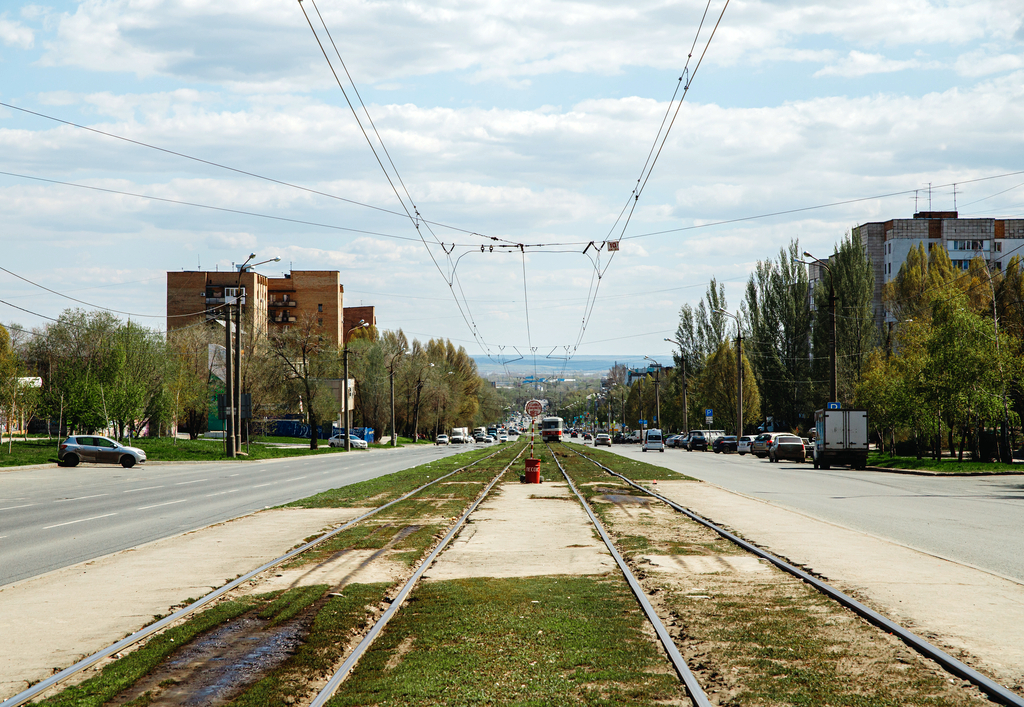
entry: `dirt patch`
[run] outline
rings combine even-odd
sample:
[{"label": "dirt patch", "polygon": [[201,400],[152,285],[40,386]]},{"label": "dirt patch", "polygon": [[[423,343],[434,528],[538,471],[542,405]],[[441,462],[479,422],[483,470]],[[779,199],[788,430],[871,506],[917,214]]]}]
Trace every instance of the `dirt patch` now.
[{"label": "dirt patch", "polygon": [[683,655],[714,705],[832,704],[925,704],[957,706],[977,703],[982,693],[918,655],[892,636],[885,634],[789,575],[744,553],[702,526],[685,519],[661,504],[654,504],[647,513],[635,514],[622,505],[604,508],[610,531],[621,540],[628,561]]},{"label": "dirt patch", "polygon": [[215,707],[226,703],[249,686],[285,662],[295,651],[308,631],[308,622],[298,621],[282,626],[267,629],[266,622],[253,616],[245,616],[213,631],[191,643],[155,671],[109,704],[122,705],[149,693],[149,705],[160,706]]}]

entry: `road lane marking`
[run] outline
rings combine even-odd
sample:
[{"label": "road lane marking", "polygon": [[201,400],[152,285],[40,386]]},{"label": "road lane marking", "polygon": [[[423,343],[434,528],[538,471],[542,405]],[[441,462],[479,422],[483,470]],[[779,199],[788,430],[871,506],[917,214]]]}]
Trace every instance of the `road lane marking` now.
[{"label": "road lane marking", "polygon": [[267,483],[258,485],[251,487],[254,488],[258,488],[275,484],[276,482],[269,482]]},{"label": "road lane marking", "polygon": [[202,479],[198,480],[183,482],[178,482],[174,485],[184,485],[189,484],[196,483],[208,480],[209,479]]},{"label": "road lane marking", "polygon": [[287,479],[283,481],[286,482],[298,480],[306,478],[306,476],[303,476],[299,477],[295,477],[291,479]]},{"label": "road lane marking", "polygon": [[36,504],[29,503],[31,504],[26,504],[22,505],[3,508],[0,508],[0,511],[10,510],[28,507]]},{"label": "road lane marking", "polygon": [[148,487],[144,487],[135,489],[131,489],[123,491],[123,493],[129,493],[139,491],[149,490],[161,488],[165,486],[161,485],[160,486]]},{"label": "road lane marking", "polygon": [[152,508],[157,507],[175,504],[178,503],[185,502],[189,499],[182,499],[176,501],[161,503],[139,508],[136,510],[144,510]]},{"label": "road lane marking", "polygon": [[100,497],[109,495],[105,493],[103,494],[98,494],[89,496],[81,497],[66,499],[59,499],[54,502],[58,502],[56,503],[70,501],[83,500],[91,498]]},{"label": "road lane marking", "polygon": [[111,516],[116,515],[116,513],[107,514],[88,518],[81,519],[44,527],[43,529],[49,529],[87,521],[99,519]]},{"label": "road lane marking", "polygon": [[238,473],[234,474],[229,475],[229,477],[233,477],[241,475]]}]

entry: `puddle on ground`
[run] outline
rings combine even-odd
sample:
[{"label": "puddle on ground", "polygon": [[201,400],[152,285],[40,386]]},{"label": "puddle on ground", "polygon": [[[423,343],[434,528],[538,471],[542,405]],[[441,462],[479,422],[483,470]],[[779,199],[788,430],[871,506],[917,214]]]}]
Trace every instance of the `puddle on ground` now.
[{"label": "puddle on ground", "polygon": [[596,497],[596,499],[609,502],[621,507],[626,505],[639,506],[649,509],[650,505],[650,499],[646,497],[628,495],[626,494],[607,493]]},{"label": "puddle on ground", "polygon": [[293,654],[307,633],[306,623],[299,620],[272,628],[265,628],[267,622],[254,616],[246,616],[199,637],[162,664],[159,668],[116,699],[110,704],[121,705],[151,691],[151,706],[210,707],[225,704],[278,667]]}]

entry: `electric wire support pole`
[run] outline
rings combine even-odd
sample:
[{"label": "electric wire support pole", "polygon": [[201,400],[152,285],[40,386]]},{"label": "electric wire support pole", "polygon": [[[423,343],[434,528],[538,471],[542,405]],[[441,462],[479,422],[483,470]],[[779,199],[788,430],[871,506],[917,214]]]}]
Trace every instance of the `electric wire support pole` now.
[{"label": "electric wire support pole", "polygon": [[240,295],[241,288],[236,286],[235,303],[235,335],[233,389],[233,397],[235,404],[232,409],[233,419],[233,435],[234,455],[238,455],[241,451],[241,356],[241,313],[242,299]]},{"label": "electric wire support pole", "polygon": [[343,350],[344,369],[343,373],[344,377],[343,386],[343,402],[344,448],[346,452],[351,450],[349,433],[349,394],[348,387],[349,375],[348,356],[349,352],[347,342],[347,333],[346,340]]},{"label": "electric wire support pole", "polygon": [[742,337],[738,326],[737,328],[737,382],[738,386],[737,393],[738,408],[737,413],[737,445],[739,439],[743,434],[743,362]]},{"label": "electric wire support pole", "polygon": [[231,308],[225,291],[225,315],[224,319],[225,327],[225,446],[226,457],[235,458],[233,423],[233,404],[232,358],[231,323]]}]

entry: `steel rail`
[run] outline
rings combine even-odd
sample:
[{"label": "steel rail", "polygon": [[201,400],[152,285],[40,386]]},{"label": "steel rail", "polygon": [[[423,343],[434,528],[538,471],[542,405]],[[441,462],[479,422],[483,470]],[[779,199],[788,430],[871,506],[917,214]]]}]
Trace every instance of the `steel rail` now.
[{"label": "steel rail", "polygon": [[100,661],[156,633],[178,620],[184,618],[261,573],[278,565],[312,548],[371,516],[416,494],[430,486],[496,455],[500,449],[423,485],[394,500],[369,511],[333,530],[328,532],[226,584],[176,612],[83,659],[69,667],[0,703],[0,707],[18,707],[52,687]]},{"label": "steel rail", "polygon": [[958,660],[909,630],[865,605],[829,584],[718,526],[688,509],[653,491],[642,486],[573,448],[573,452],[612,475],[618,477],[632,486],[648,494],[748,551],[766,560],[780,569],[799,578],[827,596],[850,609],[874,625],[897,636],[906,644],[923,655],[935,661],[950,673],[970,682],[987,694],[992,701],[1013,707],[1024,707],[1024,698]]},{"label": "steel rail", "polygon": [[398,593],[387,609],[310,704],[310,707],[322,707],[330,699],[386,625],[397,612],[421,577],[464,524],[469,516],[489,493],[496,483],[525,451],[525,446],[490,482],[418,568]]},{"label": "steel rail", "polygon": [[641,586],[616,548],[600,522],[584,498],[576,488],[568,474],[562,466],[556,455],[552,451],[552,456],[570,488],[577,497],[615,560],[657,634],[664,648],[685,686],[689,695],[697,707],[713,707],[696,678],[690,670],[671,636],[647,598]]}]

